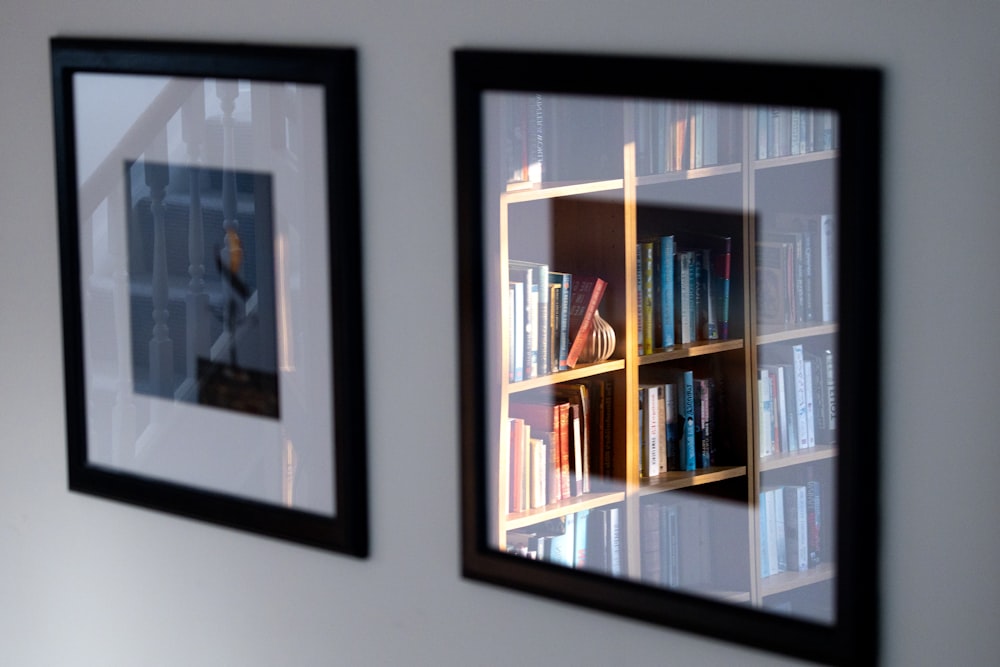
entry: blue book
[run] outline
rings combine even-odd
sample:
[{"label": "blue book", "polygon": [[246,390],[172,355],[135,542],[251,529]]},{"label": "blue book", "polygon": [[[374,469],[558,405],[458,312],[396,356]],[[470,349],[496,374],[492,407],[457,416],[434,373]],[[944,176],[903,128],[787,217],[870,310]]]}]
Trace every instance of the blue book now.
[{"label": "blue book", "polygon": [[682,370],[676,372],[675,381],[677,388],[677,394],[679,446],[680,469],[686,471],[694,471],[696,467],[696,440],[695,429],[696,423],[694,385],[693,370]]},{"label": "blue book", "polygon": [[659,320],[657,328],[658,336],[657,343],[658,347],[667,348],[672,347],[675,343],[674,318],[674,265],[675,243],[673,235],[659,237],[657,251],[657,266],[658,310]]}]

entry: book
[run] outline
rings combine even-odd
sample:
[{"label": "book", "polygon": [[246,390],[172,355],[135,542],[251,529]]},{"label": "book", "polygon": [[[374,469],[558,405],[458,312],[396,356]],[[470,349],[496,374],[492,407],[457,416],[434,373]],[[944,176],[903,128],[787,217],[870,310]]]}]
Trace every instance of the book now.
[{"label": "book", "polygon": [[717,338],[721,340],[729,340],[730,298],[731,284],[732,240],[730,236],[720,236],[722,247],[716,250],[713,256],[713,268],[712,279],[714,283],[713,293],[717,301],[716,313],[717,325]]},{"label": "book", "polygon": [[763,367],[758,369],[757,387],[759,400],[758,413],[758,431],[759,453],[761,457],[769,456],[775,453],[775,445],[773,437],[774,430],[773,423],[774,418],[773,401],[771,394],[770,372],[768,368]]},{"label": "book", "polygon": [[678,508],[676,503],[661,506],[661,545],[663,562],[662,566],[664,584],[669,587],[679,587],[681,583],[679,541],[680,537]]},{"label": "book", "polygon": [[623,560],[623,554],[621,538],[620,511],[618,507],[610,507],[607,512],[607,519],[609,523],[609,527],[608,532],[610,540],[608,548],[609,573],[613,576],[618,577],[622,576]]},{"label": "book", "polygon": [[771,567],[771,558],[770,554],[771,542],[768,537],[769,524],[768,511],[768,504],[766,501],[766,491],[761,491],[758,495],[758,525],[760,538],[759,543],[760,577],[765,578],[773,574]]},{"label": "book", "polygon": [[530,458],[529,474],[530,478],[530,508],[536,508],[544,507],[548,502],[546,493],[549,470],[548,446],[544,439],[539,437],[532,437],[529,442],[529,447],[528,451]]},{"label": "book", "polygon": [[680,586],[688,588],[700,587],[711,581],[713,555],[711,545],[711,535],[712,527],[709,504],[698,500],[686,500],[676,504],[678,519],[677,536]]},{"label": "book", "polygon": [[696,321],[695,286],[692,282],[692,275],[695,254],[691,251],[677,251],[675,257],[675,301],[677,313],[675,324],[675,340],[682,344],[688,344],[694,341],[694,322]]},{"label": "book", "polygon": [[660,402],[660,385],[654,384],[645,384],[640,386],[640,407],[642,415],[640,426],[642,430],[639,440],[641,447],[640,472],[642,477],[652,477],[660,474],[660,462],[659,457],[661,450],[660,439],[661,435]]},{"label": "book", "polygon": [[814,374],[812,360],[805,357],[803,363],[804,373],[806,404],[806,411],[807,447],[815,447],[816,443],[816,431],[814,395]]},{"label": "book", "polygon": [[645,355],[652,354],[654,347],[655,332],[654,307],[654,244],[651,240],[638,243],[639,251],[637,270],[639,274],[638,284],[640,289],[640,311],[639,320],[640,326],[639,353]]},{"label": "book", "polygon": [[663,560],[661,545],[660,510],[660,505],[650,502],[641,505],[640,513],[640,547],[641,551],[640,562],[640,575],[642,580],[648,583],[658,585],[662,582]]},{"label": "book", "polygon": [[610,566],[609,550],[610,544],[610,530],[607,507],[590,510],[588,517],[586,529],[586,546],[585,569],[599,573],[608,574]]},{"label": "book", "polygon": [[533,281],[532,291],[534,300],[529,306],[531,310],[531,325],[534,338],[533,344],[534,350],[533,355],[536,375],[547,375],[552,371],[551,364],[551,341],[550,272],[547,264],[520,260],[509,260],[512,276],[515,270],[530,271]]},{"label": "book", "polygon": [[576,547],[575,532],[575,515],[571,513],[564,517],[564,528],[561,534],[549,536],[545,556],[545,560],[554,564],[574,568]]},{"label": "book", "polygon": [[591,489],[598,480],[612,481],[614,471],[614,381],[607,377],[589,379],[590,411],[589,430]]},{"label": "book", "polygon": [[590,492],[591,442],[591,422],[592,418],[591,409],[590,389],[587,383],[563,383],[555,387],[555,394],[558,399],[570,404],[570,430],[573,441],[571,468],[573,472],[574,486],[574,495],[579,495]]},{"label": "book", "polygon": [[524,451],[523,442],[525,425],[523,419],[511,418],[509,432],[509,465],[508,512],[520,512],[527,509],[523,499],[523,482],[524,468],[523,463]]},{"label": "book", "polygon": [[806,498],[806,487],[802,485],[787,485],[782,488],[783,500],[787,570],[792,571],[806,571],[809,566],[809,555]]},{"label": "book", "polygon": [[675,342],[674,315],[675,310],[674,301],[674,268],[675,240],[673,235],[663,235],[656,240],[655,251],[655,263],[654,270],[657,277],[655,286],[656,310],[657,320],[655,329],[656,335],[656,345],[661,348],[671,348]]},{"label": "book", "polygon": [[694,252],[691,278],[694,282],[694,310],[697,320],[693,325],[693,338],[703,340],[727,340],[729,336],[730,293],[732,253],[732,236],[695,229],[677,230],[674,234],[678,252]]},{"label": "book", "polygon": [[784,497],[782,487],[773,488],[768,491],[772,497],[773,518],[775,538],[776,568],[778,572],[783,572],[788,570],[787,551],[786,521],[784,514]]},{"label": "book", "polygon": [[574,546],[575,550],[573,567],[584,570],[587,566],[587,526],[589,518],[589,510],[585,509],[575,513],[574,525],[575,529],[574,536]]},{"label": "book", "polygon": [[642,263],[643,261],[643,249],[641,243],[637,243],[635,255],[636,261],[635,283],[636,287],[636,330],[637,352],[641,357],[644,353],[643,347],[644,331],[648,323],[644,321],[643,305],[644,291]]},{"label": "book", "polygon": [[804,357],[810,370],[813,425],[813,435],[815,444],[829,445],[836,443],[836,403],[835,370],[832,350],[826,349],[815,355],[808,351],[804,351]]},{"label": "book", "polygon": [[757,257],[757,291],[758,321],[763,324],[789,325],[795,322],[794,295],[794,245],[786,242],[774,242],[758,241],[756,245]]},{"label": "book", "polygon": [[571,288],[571,299],[569,317],[569,329],[572,342],[567,357],[567,368],[573,368],[577,365],[580,354],[585,350],[593,322],[593,315],[597,310],[607,285],[606,281],[598,277],[574,275]]},{"label": "book", "polygon": [[811,381],[807,381],[804,353],[802,344],[795,344],[791,346],[796,402],[796,421],[797,449],[805,449],[810,447],[810,442],[815,442],[814,435],[810,437],[809,424],[809,406],[807,394],[807,384],[811,387]]},{"label": "book", "polygon": [[558,462],[558,471],[553,471],[547,476],[558,480],[558,487],[554,484],[547,487],[548,502],[571,496],[571,461],[569,452],[570,437],[569,403],[558,399],[540,400],[519,395],[509,404],[509,415],[527,428],[539,433],[552,433],[550,445],[558,450],[558,459],[554,453],[547,459],[553,466]]},{"label": "book", "polygon": [[524,377],[524,344],[525,340],[524,323],[524,283],[519,281],[510,281],[510,296],[511,310],[509,320],[511,324],[509,331],[509,379],[514,382],[523,381]]},{"label": "book", "polygon": [[554,370],[565,370],[569,368],[567,361],[569,350],[570,325],[569,321],[572,281],[572,275],[564,272],[558,272],[549,270],[549,280],[558,286],[559,296],[558,304],[553,310],[557,310],[558,330],[558,343],[557,350],[554,355],[558,358],[558,365],[554,366]]},{"label": "book", "polygon": [[662,440],[664,451],[661,457],[661,473],[680,469],[678,443],[680,429],[678,411],[677,386],[672,383],[667,383],[661,386],[661,393],[664,398],[663,411],[664,434]]},{"label": "book", "polygon": [[534,267],[518,263],[512,260],[509,264],[509,274],[512,280],[523,285],[524,292],[522,305],[523,313],[523,330],[517,329],[523,337],[523,376],[525,380],[539,376],[539,323],[538,313],[539,287],[536,271]]},{"label": "book", "polygon": [[677,388],[678,424],[679,430],[678,436],[679,464],[679,470],[694,471],[696,467],[695,404],[693,370],[679,370],[674,372],[674,383]]},{"label": "book", "polygon": [[[806,483],[807,536],[809,556],[809,567],[816,567],[822,560],[822,545],[821,534],[822,518],[821,499],[822,493],[820,481],[810,478]],[[810,477],[812,477],[812,470],[810,469]]]},{"label": "book", "polygon": [[695,429],[696,433],[696,468],[706,468],[711,466],[715,463],[714,424],[714,380],[710,378],[694,378],[695,413],[696,417]]}]

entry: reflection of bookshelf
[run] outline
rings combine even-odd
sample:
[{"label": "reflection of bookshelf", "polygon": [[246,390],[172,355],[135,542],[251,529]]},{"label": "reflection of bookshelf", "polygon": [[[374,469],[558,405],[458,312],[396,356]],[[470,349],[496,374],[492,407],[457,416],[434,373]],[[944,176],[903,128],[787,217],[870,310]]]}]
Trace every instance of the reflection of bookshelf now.
[{"label": "reflection of bookshelf", "polygon": [[[514,380],[502,372],[496,416],[502,431],[492,460],[497,472],[497,500],[491,540],[504,551],[515,534],[542,542],[608,509],[617,515],[622,576],[642,580],[649,568],[643,515],[650,505],[697,504],[706,514],[711,546],[691,554],[707,563],[685,589],[696,594],[768,607],[768,598],[827,584],[835,577],[830,548],[816,565],[802,572],[777,571],[761,577],[761,531],[757,498],[766,485],[814,482],[831,494],[837,445],[831,439],[803,450],[762,449],[759,372],[770,350],[801,343],[811,355],[835,345],[836,322],[803,320],[793,303],[804,277],[788,274],[788,322],[758,318],[758,245],[772,215],[834,211],[836,149],[819,140],[829,118],[799,110],[769,109],[765,120],[758,109],[694,103],[684,112],[670,103],[620,101],[585,116],[602,118],[602,137],[593,138],[594,124],[585,123],[587,141],[574,141],[573,115],[584,103],[556,96],[525,95],[519,118],[538,111],[531,127],[542,127],[540,145],[529,144],[533,132],[517,131],[519,154],[538,157],[535,172],[503,166],[500,172],[518,175],[488,190],[498,252],[496,337],[501,351],[498,368],[509,368],[512,355],[526,344],[510,320],[512,304],[508,291],[513,260],[541,263],[553,272],[600,277],[608,284],[598,311],[616,331],[617,343],[612,359]],[[590,430],[590,489],[534,508],[511,510],[510,496],[512,468],[511,404],[526,394],[555,395],[559,386],[584,383],[605,402],[592,401],[593,425]],[[711,449],[689,469],[663,443],[673,442],[660,397],[685,393],[677,375],[684,370],[708,388],[702,399],[704,424],[693,430],[701,447],[711,423]],[[677,298],[669,325],[655,309],[664,288]],[[675,245],[671,269],[661,267],[657,254],[668,236]],[[824,514],[823,545],[832,546],[832,511]],[[664,329],[691,325],[686,337],[663,338]],[[495,153],[511,161],[510,142]],[[648,386],[674,388],[644,395]],[[816,305],[823,290],[816,275]],[[823,495],[824,508],[833,508],[832,498]],[[499,113],[511,113],[510,99]],[[726,300],[718,300],[724,284]]]}]

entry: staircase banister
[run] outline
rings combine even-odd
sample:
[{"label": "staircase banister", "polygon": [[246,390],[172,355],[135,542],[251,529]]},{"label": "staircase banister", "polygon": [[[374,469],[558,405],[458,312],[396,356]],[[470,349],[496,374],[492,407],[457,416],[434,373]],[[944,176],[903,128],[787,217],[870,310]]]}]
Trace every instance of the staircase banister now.
[{"label": "staircase banister", "polygon": [[174,78],[168,81],[163,89],[125,132],[120,140],[83,183],[79,190],[80,217],[87,219],[110,194],[122,176],[122,164],[125,156],[137,156],[143,153],[154,135],[161,131],[192,94],[197,86],[203,85],[203,80]]}]

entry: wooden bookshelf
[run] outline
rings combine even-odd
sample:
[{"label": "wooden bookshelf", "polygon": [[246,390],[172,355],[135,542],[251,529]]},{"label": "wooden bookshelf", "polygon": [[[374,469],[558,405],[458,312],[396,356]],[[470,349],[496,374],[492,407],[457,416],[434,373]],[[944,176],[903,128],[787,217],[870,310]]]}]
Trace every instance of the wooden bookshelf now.
[{"label": "wooden bookshelf", "polygon": [[[798,344],[812,356],[834,347],[839,330],[828,303],[831,273],[820,273],[820,240],[809,227],[771,227],[786,214],[832,214],[837,149],[816,147],[762,157],[757,107],[726,108],[727,122],[703,131],[716,133],[710,152],[674,155],[675,166],[652,174],[650,165],[668,160],[650,153],[648,118],[680,113],[676,108],[624,99],[612,114],[620,125],[607,128],[611,138],[594,142],[601,147],[617,146],[614,156],[592,155],[602,170],[563,159],[559,145],[545,158],[558,165],[552,181],[545,178],[548,162],[542,164],[540,180],[491,183],[495,227],[488,235],[499,243],[491,284],[496,291],[495,335],[500,341],[500,368],[507,368],[519,345],[509,314],[514,312],[509,261],[521,260],[545,264],[548,270],[602,278],[608,284],[598,312],[615,330],[616,344],[611,358],[513,381],[502,371],[496,413],[501,422],[510,418],[510,401],[538,395],[549,401],[560,386],[586,382],[592,394],[603,380],[613,391],[604,407],[606,434],[590,427],[590,437],[613,448],[590,457],[604,456],[601,479],[589,463],[594,486],[614,489],[554,500],[536,508],[509,512],[512,444],[505,428],[492,452],[498,499],[492,539],[498,550],[505,551],[511,532],[526,531],[586,511],[618,511],[623,577],[642,582],[648,571],[644,515],[694,522],[711,533],[712,551],[687,553],[703,562],[697,580],[679,587],[693,594],[759,607],[770,596],[833,581],[836,568],[827,552],[819,565],[803,572],[762,573],[764,532],[761,492],[775,485],[823,485],[825,502],[831,502],[837,446],[827,442],[792,451],[790,443],[764,444],[762,431],[778,417],[777,398],[770,408],[759,377],[776,355]],[[724,284],[728,290],[727,334],[711,340],[698,325],[687,342],[677,330],[673,341],[644,349],[639,326],[651,326],[648,295],[654,293],[641,276],[652,264],[637,253],[638,243],[671,236],[678,252],[693,250],[692,260],[715,269],[718,256],[728,254],[729,281],[696,283],[710,295]],[[645,441],[654,439],[641,396],[646,386],[673,386],[676,400],[678,370],[710,382],[711,448],[697,453],[698,467],[645,474],[652,463]],[[783,265],[791,293],[771,294],[774,269],[763,263],[762,244],[776,243],[797,264]],[[573,104],[552,96],[554,119],[573,114]],[[724,114],[700,104],[691,124]],[[832,544],[832,520],[824,516],[823,544]],[[778,297],[784,321],[768,319]],[[722,301],[711,295],[702,301],[720,309]],[[553,130],[559,142],[570,142],[572,135]],[[591,180],[573,173],[575,169],[599,175]],[[804,251],[810,259],[807,277],[801,264]],[[728,239],[728,251],[717,248],[720,238]],[[665,447],[660,455],[682,462]],[[690,317],[701,322],[702,311],[690,311]],[[674,326],[681,327],[680,310],[675,311]],[[498,165],[496,173],[511,171]]]}]

